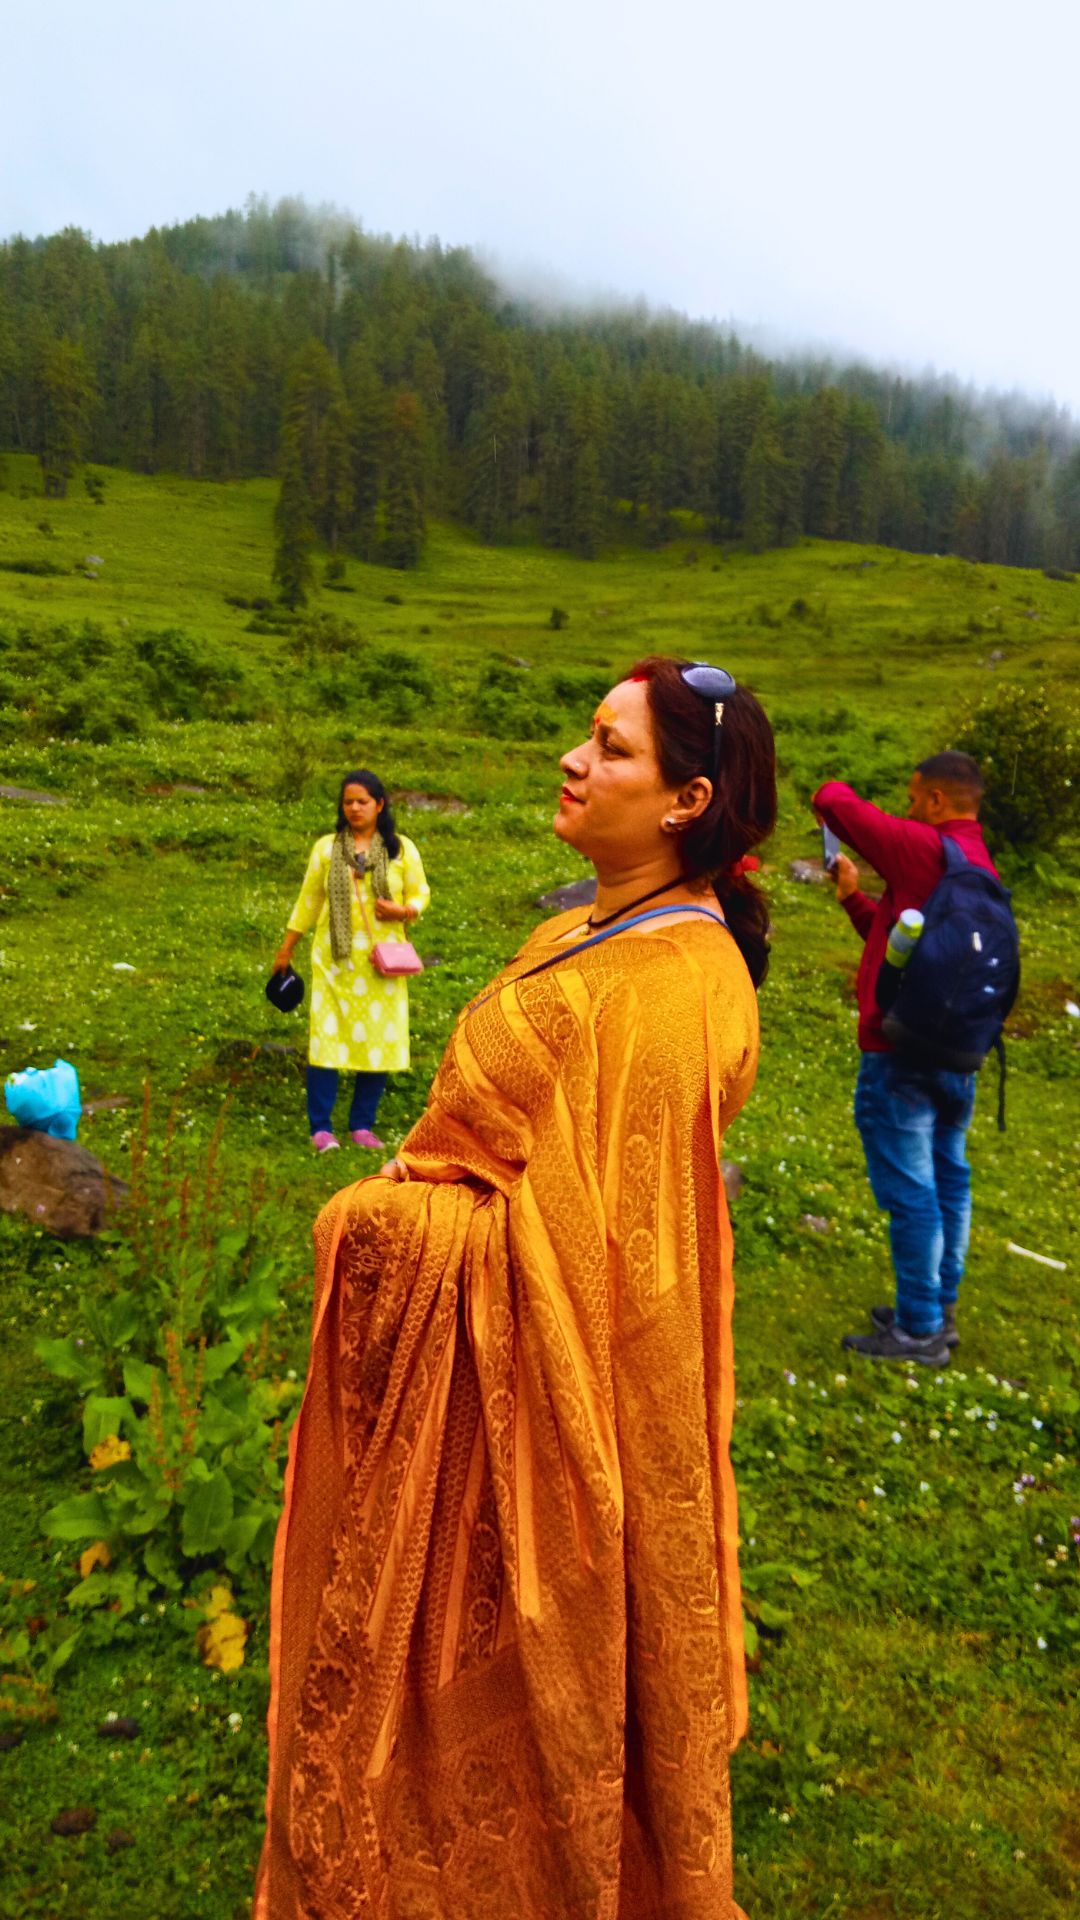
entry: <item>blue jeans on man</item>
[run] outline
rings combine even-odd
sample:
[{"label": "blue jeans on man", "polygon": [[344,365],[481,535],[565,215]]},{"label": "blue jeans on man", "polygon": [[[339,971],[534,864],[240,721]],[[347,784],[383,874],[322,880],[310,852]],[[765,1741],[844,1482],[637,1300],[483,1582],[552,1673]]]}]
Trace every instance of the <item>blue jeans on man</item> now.
[{"label": "blue jeans on man", "polygon": [[893,1053],[863,1052],[855,1095],[855,1121],[862,1139],[871,1186],[879,1206],[889,1214],[891,1247],[896,1279],[896,1320],[902,1331],[918,1338],[941,1331],[945,1309],[954,1307],[965,1264],[971,1221],[970,1172],[964,1147],[975,1101],[975,1074],[912,1066]]}]

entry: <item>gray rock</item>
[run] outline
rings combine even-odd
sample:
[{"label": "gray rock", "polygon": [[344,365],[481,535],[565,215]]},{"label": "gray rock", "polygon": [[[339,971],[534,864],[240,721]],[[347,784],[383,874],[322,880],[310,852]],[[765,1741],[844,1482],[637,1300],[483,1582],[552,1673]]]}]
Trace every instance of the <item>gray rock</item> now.
[{"label": "gray rock", "polygon": [[745,1184],[745,1176],[742,1168],[739,1164],[722,1158],[721,1165],[721,1172],[728,1200],[734,1202],[738,1197]]},{"label": "gray rock", "polygon": [[819,860],[799,858],[790,862],[789,869],[790,878],[800,882],[809,883],[819,882],[826,878],[823,866]]},{"label": "gray rock", "polygon": [[397,791],[394,796],[394,805],[409,811],[426,811],[437,812],[453,815],[467,815],[470,811],[469,805],[456,796],[435,794],[421,791]]},{"label": "gray rock", "polygon": [[110,1174],[99,1159],[73,1141],[59,1140],[36,1130],[0,1124],[0,1210],[22,1214],[35,1225],[61,1238],[88,1238],[99,1232],[127,1196],[128,1183]]},{"label": "gray rock", "polygon": [[553,912],[593,903],[596,896],[597,885],[595,876],[555,888],[537,899],[536,904],[543,909]]},{"label": "gray rock", "polygon": [[61,806],[68,804],[66,797],[43,791],[28,789],[6,784],[0,784],[0,798],[42,805]]}]

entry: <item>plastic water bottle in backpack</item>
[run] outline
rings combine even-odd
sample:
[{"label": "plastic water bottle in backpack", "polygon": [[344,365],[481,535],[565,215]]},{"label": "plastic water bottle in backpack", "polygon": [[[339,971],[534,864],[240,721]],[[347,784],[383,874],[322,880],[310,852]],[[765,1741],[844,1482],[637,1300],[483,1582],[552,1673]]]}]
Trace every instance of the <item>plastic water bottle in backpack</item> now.
[{"label": "plastic water bottle in backpack", "polygon": [[923,913],[917,909],[904,909],[889,933],[885,956],[886,961],[894,968],[901,969],[907,964],[925,924]]}]

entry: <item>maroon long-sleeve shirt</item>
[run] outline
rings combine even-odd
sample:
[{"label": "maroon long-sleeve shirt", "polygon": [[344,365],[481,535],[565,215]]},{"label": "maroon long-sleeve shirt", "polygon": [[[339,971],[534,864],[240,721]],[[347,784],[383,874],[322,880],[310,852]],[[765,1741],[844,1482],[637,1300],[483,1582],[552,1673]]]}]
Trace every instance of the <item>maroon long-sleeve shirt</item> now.
[{"label": "maroon long-sleeve shirt", "polygon": [[830,780],[815,793],[813,804],[831,829],[886,881],[885,891],[877,902],[857,889],[843,904],[856,930],[865,943],[857,979],[858,1042],[862,1051],[890,1051],[881,1029],[881,1017],[876,998],[876,984],[890,929],[901,912],[909,908],[921,909],[943,874],[945,862],[940,839],[944,833],[955,839],[971,863],[996,873],[977,819],[964,817],[945,822],[940,828],[890,815],[857,795],[850,786]]}]

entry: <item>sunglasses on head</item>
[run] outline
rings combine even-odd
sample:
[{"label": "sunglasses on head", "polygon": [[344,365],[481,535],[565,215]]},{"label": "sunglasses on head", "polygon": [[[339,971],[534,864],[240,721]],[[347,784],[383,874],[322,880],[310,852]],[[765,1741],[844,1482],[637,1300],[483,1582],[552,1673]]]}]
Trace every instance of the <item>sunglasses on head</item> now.
[{"label": "sunglasses on head", "polygon": [[720,730],[722,725],[724,703],[736,692],[736,681],[726,670],[703,663],[694,663],[680,669],[681,678],[690,689],[701,697],[714,703],[715,715],[714,739],[711,757],[712,775],[715,781],[719,768],[720,746]]}]

